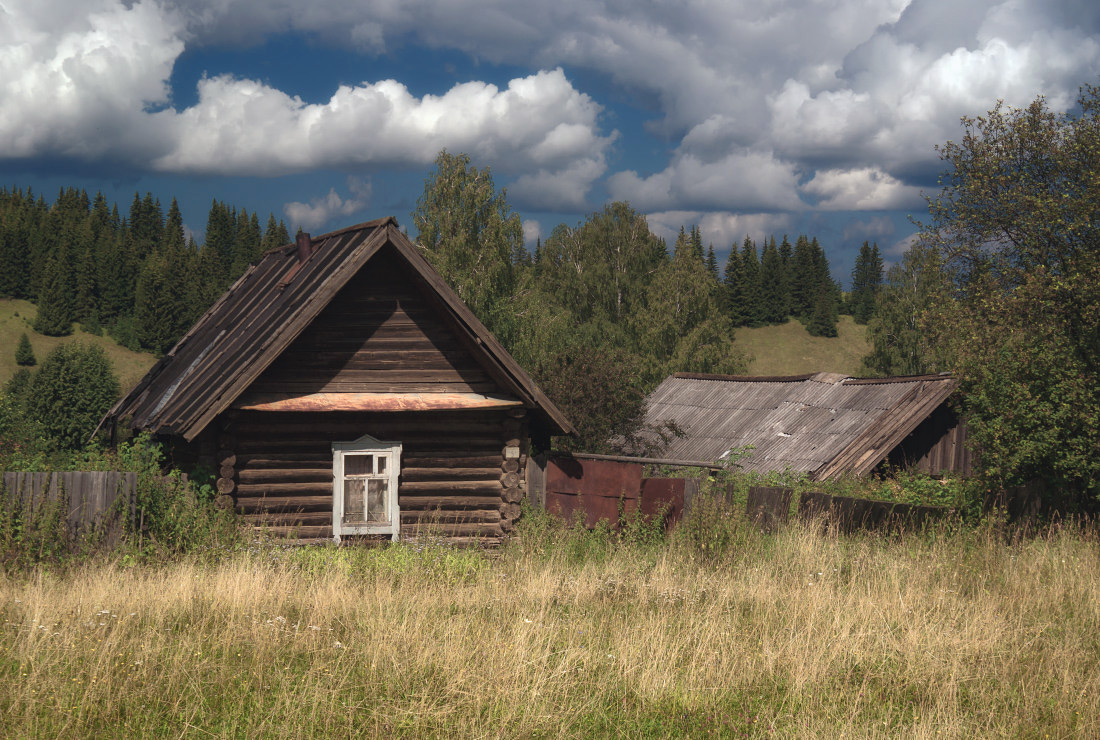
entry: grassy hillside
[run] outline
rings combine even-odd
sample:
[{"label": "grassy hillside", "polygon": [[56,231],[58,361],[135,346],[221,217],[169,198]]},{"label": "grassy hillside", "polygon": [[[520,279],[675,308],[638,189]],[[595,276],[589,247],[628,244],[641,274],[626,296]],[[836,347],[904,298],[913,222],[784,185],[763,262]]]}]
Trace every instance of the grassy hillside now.
[{"label": "grassy hillside", "polygon": [[783,325],[737,329],[736,344],[750,358],[749,375],[793,375],[822,371],[854,375],[858,373],[862,357],[870,351],[866,337],[866,326],[855,324],[851,316],[840,316],[837,338],[811,337],[799,321],[793,319]]},{"label": "grassy hillside", "polygon": [[31,328],[37,311],[32,303],[22,300],[0,299],[0,385],[8,381],[18,368],[15,362],[15,350],[21,334],[26,332],[31,343],[36,358],[40,364],[52,349],[62,342],[81,341],[96,344],[103,347],[124,390],[134,385],[155,362],[153,354],[132,351],[119,345],[111,337],[88,334],[78,328],[69,337],[50,337],[38,334]]}]

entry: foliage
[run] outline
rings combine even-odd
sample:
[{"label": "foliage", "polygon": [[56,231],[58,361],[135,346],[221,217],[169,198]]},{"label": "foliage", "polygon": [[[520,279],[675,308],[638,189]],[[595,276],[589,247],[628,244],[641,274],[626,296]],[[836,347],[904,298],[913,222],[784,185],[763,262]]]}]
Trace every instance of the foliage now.
[{"label": "foliage", "polygon": [[523,231],[519,215],[511,212],[503,191],[497,192],[488,168],[481,170],[473,166],[467,154],[452,155],[444,150],[436,158],[434,171],[430,174],[412,217],[418,233],[418,241],[435,267],[471,310],[492,328],[493,310],[497,302],[514,291],[516,277],[513,265],[523,250]]},{"label": "foliage", "polygon": [[71,342],[60,345],[50,352],[32,379],[26,405],[27,414],[39,424],[44,434],[54,441],[63,449],[75,450],[85,445],[99,420],[117,399],[120,388],[105,354],[99,346]]},{"label": "foliage", "polygon": [[645,390],[641,380],[642,360],[623,350],[598,348],[585,345],[576,345],[559,351],[546,358],[536,371],[540,386],[577,428],[579,436],[561,441],[561,448],[603,453],[616,451],[639,437],[644,422],[645,408]]},{"label": "foliage", "polygon": [[34,366],[37,362],[33,350],[27,334],[24,331],[21,335],[15,351],[15,360],[18,365],[23,366]]},{"label": "foliage", "polygon": [[1050,111],[1041,97],[1022,110],[998,104],[985,116],[963,119],[964,138],[939,148],[941,158],[949,165],[940,194],[929,199],[930,221],[922,226],[921,244],[943,259],[954,299],[925,311],[925,322],[934,342],[959,373],[968,423],[986,473],[995,481],[1013,483],[1038,477],[1076,492],[1083,502],[1095,504],[1100,493],[1100,344],[1100,165],[1100,89],[1085,86],[1079,99],[1080,113],[1058,115]]}]

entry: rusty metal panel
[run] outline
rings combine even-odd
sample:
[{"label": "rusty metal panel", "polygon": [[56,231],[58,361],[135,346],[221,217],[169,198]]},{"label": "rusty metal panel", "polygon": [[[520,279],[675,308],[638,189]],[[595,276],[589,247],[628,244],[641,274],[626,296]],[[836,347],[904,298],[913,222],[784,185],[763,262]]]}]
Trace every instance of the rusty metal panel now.
[{"label": "rusty metal panel", "polygon": [[523,406],[521,400],[505,395],[491,395],[469,392],[410,393],[390,392],[320,392],[299,395],[274,393],[247,395],[233,406],[244,410],[275,411],[412,411],[511,408]]},{"label": "rusty metal panel", "polygon": [[666,528],[680,521],[684,512],[686,480],[682,478],[647,478],[641,482],[641,489],[639,511],[644,516],[664,515]]},{"label": "rusty metal panel", "polygon": [[570,521],[579,514],[588,528],[595,527],[600,520],[605,520],[615,528],[621,517],[633,513],[637,508],[642,482],[642,464],[595,460],[584,460],[568,457],[550,457],[547,463],[546,476],[546,510]]}]

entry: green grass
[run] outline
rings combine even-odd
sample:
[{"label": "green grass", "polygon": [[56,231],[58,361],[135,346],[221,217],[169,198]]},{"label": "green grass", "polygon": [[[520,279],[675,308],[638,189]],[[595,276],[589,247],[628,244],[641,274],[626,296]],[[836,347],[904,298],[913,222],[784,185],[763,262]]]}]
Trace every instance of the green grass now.
[{"label": "green grass", "polygon": [[857,375],[860,369],[862,357],[869,352],[865,326],[855,324],[851,316],[843,315],[838,322],[838,338],[811,337],[798,320],[793,319],[784,324],[757,328],[739,328],[736,333],[736,344],[750,359],[748,373],[752,375],[795,375],[816,372],[830,372]]},{"label": "green grass", "polygon": [[107,336],[97,336],[82,331],[78,324],[74,325],[74,333],[66,337],[49,337],[36,333],[32,327],[36,312],[34,304],[24,300],[0,299],[0,385],[7,382],[18,368],[15,361],[15,350],[21,334],[25,332],[30,340],[37,362],[41,363],[52,349],[64,342],[81,341],[101,346],[105,351],[124,391],[133,386],[155,362],[155,357],[150,353],[130,351]]}]

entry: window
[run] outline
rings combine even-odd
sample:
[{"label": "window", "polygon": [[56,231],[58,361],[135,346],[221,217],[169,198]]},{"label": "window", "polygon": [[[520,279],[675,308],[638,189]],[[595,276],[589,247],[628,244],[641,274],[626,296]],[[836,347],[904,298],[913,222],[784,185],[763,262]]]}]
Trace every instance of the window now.
[{"label": "window", "polygon": [[398,479],[402,444],[391,442],[381,442],[369,436],[365,436],[355,441],[333,443],[333,472],[334,476],[333,527],[334,538],[338,543],[343,535],[389,534],[392,540],[398,540],[400,531],[400,513],[398,503]]}]

